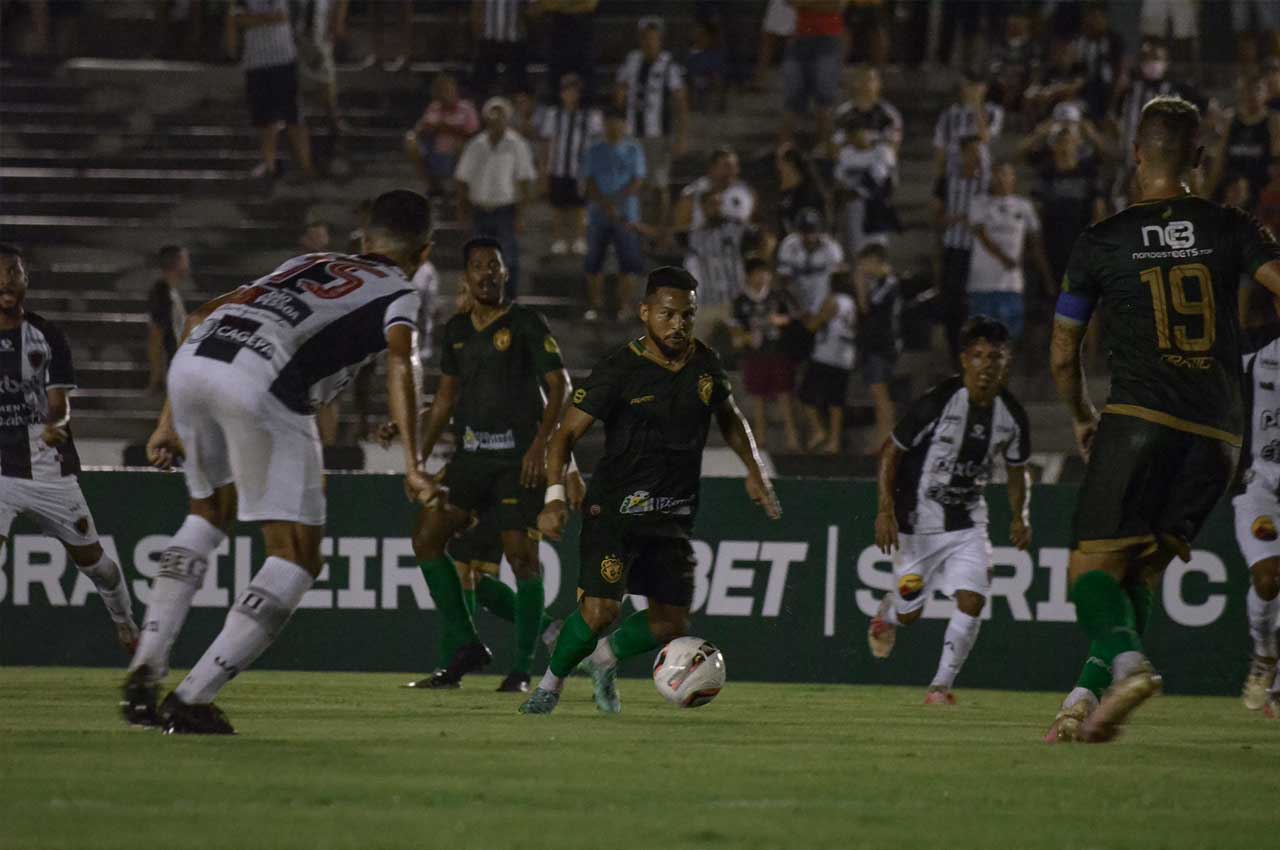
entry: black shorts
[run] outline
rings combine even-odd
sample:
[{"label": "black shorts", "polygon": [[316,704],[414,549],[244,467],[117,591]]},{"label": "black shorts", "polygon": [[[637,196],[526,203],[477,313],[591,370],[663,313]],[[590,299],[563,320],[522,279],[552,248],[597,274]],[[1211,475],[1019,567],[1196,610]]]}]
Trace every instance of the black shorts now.
[{"label": "black shorts", "polygon": [[845,405],[850,371],[811,360],[807,365],[798,394],[799,400],[804,404],[818,408],[837,407]]},{"label": "black shorts", "polygon": [[447,546],[448,555],[457,563],[499,564],[502,560],[503,552],[501,533],[497,526],[493,510],[483,514],[475,525],[450,540]]},{"label": "black shorts", "polygon": [[290,64],[247,70],[246,75],[246,87],[253,126],[264,127],[280,121],[292,127],[300,124],[299,89],[296,64]]},{"label": "black shorts", "polygon": [[579,190],[579,184],[575,178],[551,176],[549,180],[548,194],[551,206],[561,209],[571,209],[584,207],[585,201]]},{"label": "black shorts", "polygon": [[1099,552],[1150,551],[1159,537],[1166,546],[1178,548],[1179,554],[1189,558],[1189,548],[1217,503],[1228,489],[1235,473],[1239,450],[1222,441],[1126,415],[1104,414],[1094,440],[1085,479],[1080,489],[1073,527],[1073,548],[1088,553]]},{"label": "black shorts", "polygon": [[447,466],[443,482],[448,491],[448,503],[454,507],[477,516],[492,515],[495,531],[524,530],[536,534],[537,518],[542,508],[544,491],[542,487],[524,488],[520,482],[520,459],[482,458],[466,452],[458,452]]},{"label": "black shorts", "polygon": [[696,559],[689,538],[677,529],[669,527],[656,528],[623,522],[617,519],[587,517],[583,521],[579,543],[580,557],[579,592],[585,596],[621,600],[624,594],[642,595],[657,603],[688,608],[693,600]]}]

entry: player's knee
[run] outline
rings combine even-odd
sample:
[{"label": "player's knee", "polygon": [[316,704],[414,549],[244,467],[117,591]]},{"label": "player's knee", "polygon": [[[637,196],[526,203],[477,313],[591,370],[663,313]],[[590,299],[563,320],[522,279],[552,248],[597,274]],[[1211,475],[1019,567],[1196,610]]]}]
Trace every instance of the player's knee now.
[{"label": "player's knee", "polygon": [[620,602],[614,600],[597,597],[584,597],[579,604],[579,612],[588,626],[594,633],[599,634],[608,629],[617,618],[620,608]]},{"label": "player's knee", "polygon": [[981,594],[969,591],[958,591],[956,595],[956,606],[963,613],[972,617],[976,617],[980,616],[984,607],[987,598]]},{"label": "player's knee", "polygon": [[67,550],[74,564],[80,567],[92,566],[100,562],[104,556],[104,552],[99,542],[95,542],[87,545],[66,545]]},{"label": "player's knee", "polygon": [[1280,595],[1280,558],[1269,558],[1254,565],[1251,570],[1251,578],[1253,587],[1258,596],[1265,600],[1271,600]]},{"label": "player's knee", "polygon": [[538,578],[541,574],[541,567],[536,542],[527,540],[516,546],[504,546],[504,553],[513,573],[518,580],[528,580]]},{"label": "player's knee", "polygon": [[419,561],[434,560],[444,557],[445,549],[445,540],[430,523],[422,523],[415,529],[412,539],[412,543],[415,556]]}]

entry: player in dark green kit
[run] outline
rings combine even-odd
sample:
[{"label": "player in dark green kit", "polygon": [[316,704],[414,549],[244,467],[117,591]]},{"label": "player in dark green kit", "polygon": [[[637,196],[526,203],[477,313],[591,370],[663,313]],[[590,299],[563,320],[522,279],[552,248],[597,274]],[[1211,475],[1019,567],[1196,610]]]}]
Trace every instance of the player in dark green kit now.
[{"label": "player in dark green kit", "polygon": [[[1162,683],[1143,653],[1141,635],[1153,608],[1150,585],[1176,555],[1189,561],[1191,543],[1234,476],[1243,428],[1237,297],[1242,274],[1280,294],[1280,246],[1246,213],[1193,196],[1187,187],[1203,151],[1196,143],[1201,119],[1196,107],[1182,99],[1159,97],[1145,105],[1134,144],[1141,201],[1088,229],[1075,244],[1062,285],[1053,333],[1051,363],[1055,382],[1073,417],[1074,431],[1089,465],[1078,501],[1069,566],[1070,593],[1080,624],[1090,639],[1089,657],[1076,689],[1069,695],[1045,740],[1112,740],[1132,711],[1161,689]],[[1079,351],[1094,307],[1103,306],[1111,383],[1110,397],[1099,418],[1085,391]]]},{"label": "player in dark green kit", "polygon": [[455,315],[442,330],[441,380],[426,420],[422,449],[427,457],[452,418],[457,450],[436,493],[427,493],[428,506],[420,514],[412,543],[443,623],[442,642],[453,660],[414,687],[455,688],[463,675],[487,664],[491,655],[477,635],[465,603],[455,565],[444,549],[451,538],[490,509],[502,538],[502,549],[517,579],[515,606],[517,661],[498,690],[521,692],[528,690],[529,670],[544,610],[544,591],[538,554],[537,518],[542,502],[547,443],[560,418],[569,384],[557,344],[543,318],[534,310],[504,300],[508,272],[497,240],[478,236],[463,247],[465,283],[471,299],[471,310]]},{"label": "player in dark green kit", "polygon": [[[697,513],[702,455],[713,417],[728,444],[747,466],[746,494],[772,518],[780,516],[780,507],[761,463],[751,431],[732,398],[729,382],[716,353],[693,337],[697,281],[683,269],[664,267],[651,271],[639,315],[647,333],[605,357],[578,391],[548,451],[546,504],[538,526],[549,538],[559,539],[569,515],[563,476],[572,448],[598,418],[605,424],[606,450],[587,490],[580,541],[579,608],[565,620],[546,674],[520,711],[527,714],[549,714],[555,709],[565,677],[589,655],[597,707],[606,714],[621,711],[615,683],[618,661],[650,651],[686,633],[694,586],[695,560],[689,537]],[[634,613],[604,640],[599,637],[617,620],[623,595],[627,593],[647,596],[648,609]]]}]

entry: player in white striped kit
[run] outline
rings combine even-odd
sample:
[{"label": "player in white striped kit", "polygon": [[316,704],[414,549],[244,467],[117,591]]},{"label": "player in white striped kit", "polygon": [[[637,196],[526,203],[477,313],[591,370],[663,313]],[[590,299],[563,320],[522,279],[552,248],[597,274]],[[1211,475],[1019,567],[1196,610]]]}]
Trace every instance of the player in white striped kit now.
[{"label": "player in white striped kit", "polygon": [[[167,733],[232,734],[234,729],[212,701],[219,690],[272,644],[323,566],[320,553],[326,511],[320,444],[313,412],[333,399],[364,365],[388,350],[387,386],[391,416],[398,428],[405,454],[407,495],[418,500],[430,483],[418,466],[417,411],[413,370],[419,297],[409,279],[430,251],[428,201],[416,193],[399,189],[375,200],[360,255],[310,254],[291,259],[270,274],[204,305],[187,320],[187,338],[173,359],[168,378],[169,400],[147,450],[154,464],[167,467],[175,456],[185,455],[184,473],[191,498],[189,515],[160,558],[160,572],[153,584],[142,637],[124,686],[123,715],[132,725],[162,725]],[[235,518],[260,524],[268,557],[246,590],[234,603],[221,632],[188,675],[157,710],[158,685],[168,669],[170,650],[213,555]]]},{"label": "player in white striped kit", "polygon": [[1242,694],[1245,707],[1254,711],[1262,709],[1269,718],[1280,719],[1280,689],[1277,684],[1277,629],[1280,624],[1280,450],[1280,338],[1276,338],[1256,352],[1243,357],[1245,402],[1251,412],[1247,424],[1238,483],[1234,490],[1233,505],[1237,543],[1252,576],[1246,603],[1252,650],[1250,669]]},{"label": "player in white striped kit", "polygon": [[940,665],[925,697],[925,704],[952,705],[955,701],[951,688],[977,638],[982,610],[990,591],[992,562],[984,491],[997,458],[1002,458],[1008,471],[1008,492],[1012,518],[1009,534],[1011,544],[1024,551],[1030,546],[1029,477],[1025,466],[1030,456],[1029,421],[1021,405],[1004,386],[1009,366],[1008,328],[987,316],[974,316],[961,329],[961,374],[936,386],[909,408],[882,451],[879,472],[879,509],[875,522],[875,544],[888,555],[898,548],[894,563],[895,589],[885,595],[867,633],[872,655],[886,659],[894,646],[897,628],[917,621],[935,590],[955,600],[955,610],[947,627]]}]

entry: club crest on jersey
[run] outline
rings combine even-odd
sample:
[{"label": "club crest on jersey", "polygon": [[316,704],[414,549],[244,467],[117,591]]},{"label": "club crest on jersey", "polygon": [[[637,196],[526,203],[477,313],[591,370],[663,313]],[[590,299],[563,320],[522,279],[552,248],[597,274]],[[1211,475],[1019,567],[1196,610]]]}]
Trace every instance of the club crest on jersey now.
[{"label": "club crest on jersey", "polygon": [[624,566],[621,560],[614,555],[607,555],[602,560],[600,566],[600,573],[602,578],[609,583],[616,583],[621,580],[623,572]]},{"label": "club crest on jersey", "polygon": [[27,359],[32,369],[38,371],[45,364],[45,353],[39,350],[27,351]]},{"label": "club crest on jersey", "polygon": [[713,390],[714,382],[713,378],[708,374],[704,374],[699,377],[698,381],[697,390],[699,398],[704,405],[709,405],[711,400]]},{"label": "club crest on jersey", "polygon": [[898,592],[901,598],[908,601],[918,598],[923,591],[924,587],[924,583],[922,577],[916,574],[907,574],[902,577],[898,584]]},{"label": "club crest on jersey", "polygon": [[1277,526],[1270,516],[1260,516],[1253,521],[1251,531],[1254,537],[1259,540],[1269,542],[1277,540],[1280,535],[1277,530]]},{"label": "club crest on jersey", "polygon": [[984,439],[986,435],[985,426],[979,423],[974,424],[970,432],[970,436],[979,440]]},{"label": "club crest on jersey", "polygon": [[14,344],[12,340],[8,338],[2,338],[0,341],[0,351],[14,351]]},{"label": "club crest on jersey", "polygon": [[505,327],[496,331],[493,337],[493,342],[495,349],[501,352],[506,350],[510,347],[511,341],[511,331]]}]

